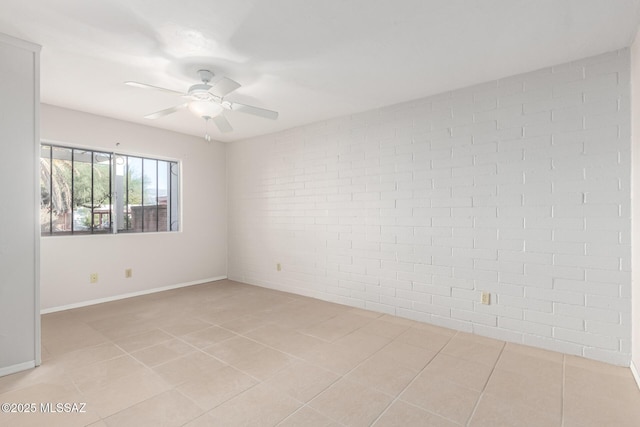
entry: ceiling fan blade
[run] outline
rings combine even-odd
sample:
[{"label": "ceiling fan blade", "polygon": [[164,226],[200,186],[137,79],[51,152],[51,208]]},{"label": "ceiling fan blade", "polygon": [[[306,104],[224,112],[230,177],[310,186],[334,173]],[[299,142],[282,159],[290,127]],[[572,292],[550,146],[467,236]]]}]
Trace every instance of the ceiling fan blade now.
[{"label": "ceiling fan blade", "polygon": [[227,119],[221,114],[212,118],[213,121],[219,130],[224,133],[232,131],[233,129]]},{"label": "ceiling fan blade", "polygon": [[209,91],[211,93],[219,97],[223,97],[241,87],[241,85],[233,80],[228,78],[224,77],[215,83],[214,83]]},{"label": "ceiling fan blade", "polygon": [[177,95],[184,95],[184,93],[164,88],[146,84],[133,81],[126,81],[125,83],[126,85],[139,88],[156,90],[160,91]]},{"label": "ceiling fan blade", "polygon": [[173,107],[156,112],[145,116],[143,116],[147,119],[155,119],[171,114],[180,110],[181,109],[186,108],[188,104],[184,103]]},{"label": "ceiling fan blade", "polygon": [[230,109],[233,111],[238,111],[269,119],[274,120],[278,119],[278,112],[257,107],[238,103],[230,103]]}]

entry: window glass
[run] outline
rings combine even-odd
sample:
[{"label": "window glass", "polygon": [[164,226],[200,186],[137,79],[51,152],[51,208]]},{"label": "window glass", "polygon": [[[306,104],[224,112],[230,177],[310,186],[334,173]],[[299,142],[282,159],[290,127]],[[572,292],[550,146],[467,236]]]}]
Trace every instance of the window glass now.
[{"label": "window glass", "polygon": [[51,167],[49,171],[51,187],[51,223],[50,228],[52,233],[65,233],[72,232],[72,149],[59,147],[52,147],[52,156]]},{"label": "window glass", "polygon": [[92,228],[92,216],[91,214],[93,205],[92,180],[92,152],[88,151],[72,150],[73,172],[72,180],[73,198],[73,214],[72,231],[77,233],[82,232],[90,232]]},{"label": "window glass", "polygon": [[168,199],[169,207],[168,205],[169,216],[168,220],[169,224],[169,231],[175,231],[179,230],[180,221],[179,201],[179,165],[176,161],[169,164],[169,192]]},{"label": "window glass", "polygon": [[143,203],[142,214],[144,218],[144,222],[143,231],[158,231],[158,219],[157,190],[158,186],[157,179],[157,161],[152,159],[143,159]]},{"label": "window glass", "polygon": [[92,212],[93,220],[92,225],[94,233],[99,232],[110,232],[112,227],[112,201],[111,192],[112,155],[108,153],[93,152],[93,193]]},{"label": "window glass", "polygon": [[49,234],[51,231],[52,200],[51,189],[51,146],[41,145],[40,164],[40,195],[41,199],[40,208],[40,225],[42,234]]},{"label": "window glass", "polygon": [[130,231],[139,232],[143,231],[144,219],[140,213],[142,208],[143,186],[143,174],[142,167],[143,163],[141,158],[133,157],[126,157],[126,161],[127,167],[125,175],[125,181],[123,190],[127,193],[125,208],[128,218],[125,230]]},{"label": "window glass", "polygon": [[178,199],[179,183],[178,163],[174,162],[120,154],[42,144],[40,162],[40,188],[41,198],[40,221],[42,235],[71,234],[94,234],[99,233],[177,231],[179,227],[179,214]]},{"label": "window glass", "polygon": [[170,227],[168,207],[169,187],[170,186],[169,177],[170,172],[169,167],[170,163],[165,161],[158,161],[157,197],[158,203],[158,231],[166,231],[171,229]]}]

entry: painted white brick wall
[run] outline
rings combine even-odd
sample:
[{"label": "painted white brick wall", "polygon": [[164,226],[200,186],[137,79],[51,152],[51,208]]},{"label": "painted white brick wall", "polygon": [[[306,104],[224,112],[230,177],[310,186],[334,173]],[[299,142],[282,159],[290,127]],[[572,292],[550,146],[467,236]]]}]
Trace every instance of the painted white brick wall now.
[{"label": "painted white brick wall", "polygon": [[[623,365],[629,364],[631,331],[630,266],[630,55],[627,49],[406,103],[314,124],[268,136],[232,143],[228,150],[229,192],[229,277],[237,280],[512,341],[556,350]],[[492,305],[480,305],[480,291],[492,292]]]}]

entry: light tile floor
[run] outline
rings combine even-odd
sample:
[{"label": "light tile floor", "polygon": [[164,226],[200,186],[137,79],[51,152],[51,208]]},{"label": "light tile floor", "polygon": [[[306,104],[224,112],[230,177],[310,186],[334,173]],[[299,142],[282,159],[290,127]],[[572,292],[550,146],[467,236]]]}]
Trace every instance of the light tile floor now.
[{"label": "light tile floor", "polygon": [[[628,369],[445,329],[399,318],[224,280],[217,282],[46,315],[42,319],[43,364],[36,369],[0,378],[0,403],[36,403],[37,413],[0,413],[0,426],[274,426],[516,426],[640,426],[640,392]],[[45,403],[86,403],[85,413],[40,413],[40,404]]]}]

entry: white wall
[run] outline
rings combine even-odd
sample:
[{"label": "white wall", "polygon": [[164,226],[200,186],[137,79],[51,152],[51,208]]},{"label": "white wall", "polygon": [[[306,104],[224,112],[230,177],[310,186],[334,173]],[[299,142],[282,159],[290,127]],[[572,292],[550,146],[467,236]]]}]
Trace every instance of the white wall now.
[{"label": "white wall", "polygon": [[[225,145],[218,142],[207,143],[204,139],[47,105],[42,105],[41,136],[43,140],[132,154],[180,160],[182,169],[182,231],[177,233],[123,234],[112,235],[43,237],[41,244],[41,308],[48,309],[157,288],[226,277],[227,238]],[[90,273],[99,273],[99,283],[89,284]],[[125,268],[133,268],[133,278],[126,279],[124,273]]]},{"label": "white wall", "polygon": [[632,239],[633,243],[632,284],[632,369],[640,387],[640,258],[638,254],[640,250],[640,38],[637,37],[631,48],[631,64],[632,132],[632,200],[633,204],[632,209],[633,235]]},{"label": "white wall", "polygon": [[40,47],[0,34],[0,151],[3,155],[0,170],[0,194],[2,198],[0,208],[0,376],[40,365],[40,346],[39,317],[37,312],[38,284],[38,243],[36,207],[36,161],[38,124],[39,80],[39,57]]},{"label": "white wall", "polygon": [[[550,349],[628,366],[631,352],[630,161],[630,52],[623,50],[411,102],[231,144],[227,152],[229,187],[229,278]],[[480,305],[480,291],[492,292],[492,305]]]}]

